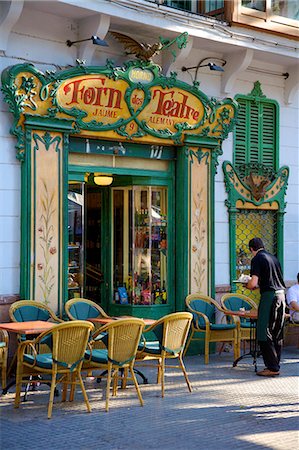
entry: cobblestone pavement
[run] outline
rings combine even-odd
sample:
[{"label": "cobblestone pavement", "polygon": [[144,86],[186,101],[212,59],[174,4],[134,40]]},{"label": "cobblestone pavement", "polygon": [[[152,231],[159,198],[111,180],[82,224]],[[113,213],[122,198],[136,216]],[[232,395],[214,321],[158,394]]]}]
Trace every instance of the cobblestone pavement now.
[{"label": "cobblestone pavement", "polygon": [[[232,354],[211,355],[209,365],[204,365],[202,356],[185,357],[185,362],[194,391],[189,393],[183,377],[179,371],[168,369],[166,375],[166,387],[165,398],[161,399],[159,386],[155,384],[156,370],[149,367],[141,368],[149,380],[149,385],[141,385],[144,407],[140,406],[134,387],[130,384],[126,390],[119,390],[117,397],[111,398],[109,412],[105,413],[104,406],[105,379],[99,384],[94,380],[89,380],[86,384],[92,410],[90,414],[86,412],[80,391],[73,402],[60,403],[60,397],[56,397],[51,421],[47,419],[48,387],[38,387],[37,391],[30,391],[27,402],[21,404],[19,409],[13,409],[14,391],[2,396],[0,401],[1,433],[0,447],[4,450],[50,450],[62,449],[87,450],[100,449],[111,450],[124,449],[129,450],[168,449],[176,450],[209,449],[255,449],[294,450],[299,448],[298,389],[298,369],[299,353],[297,348],[289,347],[284,350],[280,377],[262,378],[255,375],[252,359],[243,359],[236,368],[232,368]],[[258,359],[259,368],[263,368],[262,360]]]}]

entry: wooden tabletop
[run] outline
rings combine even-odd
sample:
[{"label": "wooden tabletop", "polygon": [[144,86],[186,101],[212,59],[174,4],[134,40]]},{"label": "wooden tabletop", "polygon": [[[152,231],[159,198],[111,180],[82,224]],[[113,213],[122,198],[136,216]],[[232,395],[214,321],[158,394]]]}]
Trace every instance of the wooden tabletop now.
[{"label": "wooden tabletop", "polygon": [[52,328],[56,325],[58,325],[56,323],[37,320],[37,321],[14,322],[4,323],[0,323],[0,328],[8,331],[11,332],[28,335],[37,335]]},{"label": "wooden tabletop", "polygon": [[[94,323],[108,324],[120,319],[129,319],[136,318],[138,317],[126,316],[117,316],[119,317],[100,318],[101,317],[95,318],[90,318],[86,319]],[[151,325],[155,323],[157,321],[153,319],[150,319],[142,318],[143,322],[144,320],[145,325]]]},{"label": "wooden tabletop", "polygon": [[257,319],[258,313],[259,312],[255,309],[251,309],[253,310],[238,311],[234,311],[228,310],[222,311],[226,314],[229,315],[233,315],[246,318],[253,319]]}]

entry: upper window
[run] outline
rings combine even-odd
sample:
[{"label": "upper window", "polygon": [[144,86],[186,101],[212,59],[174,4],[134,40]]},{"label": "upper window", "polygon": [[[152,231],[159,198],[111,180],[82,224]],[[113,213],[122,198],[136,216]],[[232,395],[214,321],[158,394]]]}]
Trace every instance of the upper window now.
[{"label": "upper window", "polygon": [[230,2],[224,4],[231,4],[232,8],[232,22],[239,23],[252,27],[274,32],[298,37],[299,4],[297,0],[233,0]]},{"label": "upper window", "polygon": [[243,96],[238,96],[236,99],[239,104],[238,122],[235,128],[234,151],[234,165],[238,165],[253,163],[262,164],[277,171],[278,143],[278,137],[277,133],[278,127],[278,108],[276,102],[267,99],[263,97]]}]

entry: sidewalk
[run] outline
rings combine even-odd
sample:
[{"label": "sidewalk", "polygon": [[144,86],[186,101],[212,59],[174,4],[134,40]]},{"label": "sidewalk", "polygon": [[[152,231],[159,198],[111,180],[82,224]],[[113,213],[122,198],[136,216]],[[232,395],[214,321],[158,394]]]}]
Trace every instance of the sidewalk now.
[{"label": "sidewalk", "polygon": [[[145,407],[140,406],[135,390],[130,384],[124,392],[119,389],[117,398],[111,398],[109,413],[105,412],[104,392],[105,379],[99,384],[93,381],[87,383],[87,390],[93,413],[87,414],[80,391],[76,396],[75,402],[61,404],[60,397],[55,398],[52,419],[47,420],[48,387],[39,387],[39,392],[29,392],[28,401],[21,404],[18,410],[13,408],[14,392],[1,397],[0,408],[1,426],[0,448],[14,450],[54,450],[59,449],[82,450],[137,450],[160,449],[170,450],[233,449],[253,449],[294,450],[299,447],[298,369],[299,351],[293,347],[284,348],[280,377],[268,378],[256,377],[251,358],[242,360],[236,368],[232,368],[233,355],[229,353],[211,355],[209,365],[205,366],[203,362],[203,356],[186,357],[185,362],[194,391],[189,393],[183,377],[180,372],[169,368],[166,374],[166,390],[164,400],[160,396],[160,387],[155,384],[156,372],[153,368],[142,368],[149,380],[148,386],[140,383]],[[258,363],[259,369],[264,368],[260,357]]]}]

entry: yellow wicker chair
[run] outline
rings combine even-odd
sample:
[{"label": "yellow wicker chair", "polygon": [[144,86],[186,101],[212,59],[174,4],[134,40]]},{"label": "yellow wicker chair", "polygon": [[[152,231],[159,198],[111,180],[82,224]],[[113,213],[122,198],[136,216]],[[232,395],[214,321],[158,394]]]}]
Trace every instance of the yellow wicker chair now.
[{"label": "yellow wicker chair", "polygon": [[9,341],[8,334],[6,330],[1,330],[0,328],[0,357],[1,377],[2,389],[5,389],[7,384],[7,379],[6,381],[7,373],[7,369],[8,349],[8,345]]},{"label": "yellow wicker chair", "polygon": [[[161,394],[164,398],[165,384],[165,368],[170,367],[182,370],[188,388],[191,393],[192,389],[183,361],[183,353],[193,315],[188,312],[177,312],[165,316],[146,329],[144,333],[145,342],[139,346],[139,350],[137,358],[140,361],[152,360],[154,359],[158,361],[158,383],[161,383]],[[166,359],[178,359],[180,365],[166,365]],[[156,341],[145,340],[147,333],[153,333],[157,339]]]},{"label": "yellow wicker chair", "polygon": [[293,345],[293,342],[299,349],[299,323],[294,321],[292,318],[292,312],[298,312],[288,306],[287,307],[287,313],[285,323],[285,337],[284,335],[285,340],[289,340],[291,341],[291,345]]},{"label": "yellow wicker chair", "polygon": [[107,318],[109,317],[103,309],[96,303],[90,300],[83,298],[74,298],[67,301],[65,305],[65,311],[67,315],[70,320],[86,320],[89,318],[96,318],[100,317]]},{"label": "yellow wicker chair", "polygon": [[[239,327],[239,323],[226,323],[216,324],[214,316],[216,311],[222,311],[219,305],[215,300],[208,296],[199,293],[186,296],[186,305],[188,309],[193,315],[193,320],[191,328],[191,332],[185,348],[186,353],[191,341],[204,341],[204,360],[205,364],[209,364],[209,344],[212,342],[230,342],[233,344],[234,354],[234,359],[237,359],[240,355],[239,333],[238,329]],[[200,337],[194,337],[194,333],[201,333]]]},{"label": "yellow wicker chair", "polygon": [[[88,412],[92,411],[91,410],[82,379],[81,370],[85,352],[93,325],[92,323],[83,321],[74,321],[56,325],[50,330],[43,333],[33,340],[20,343],[18,348],[17,359],[16,391],[15,398],[15,407],[18,408],[20,403],[21,385],[28,383],[28,377],[42,375],[46,374],[51,376],[51,385],[49,402],[48,407],[48,418],[51,418],[53,405],[55,387],[59,383],[64,383],[64,389],[62,401],[66,399],[66,393],[67,385],[75,386],[76,384],[80,384]],[[39,344],[44,341],[50,339],[49,347],[51,347],[51,353],[39,353]],[[57,375],[62,375],[58,380]]]},{"label": "yellow wicker chair", "polygon": [[48,306],[43,303],[33,300],[19,300],[12,304],[9,309],[9,314],[10,318],[13,322],[36,321],[34,320],[51,321],[57,323],[61,323],[64,321],[59,318],[56,315]]},{"label": "yellow wicker chair", "polygon": [[[83,368],[87,370],[107,369],[106,410],[109,411],[109,395],[111,382],[113,379],[113,395],[117,394],[117,385],[119,369],[124,369],[124,375],[125,379],[129,370],[137,392],[140,403],[143,407],[143,401],[136,377],[133,370],[138,346],[144,326],[144,320],[136,318],[118,319],[109,324],[104,326],[93,335],[94,340],[89,343],[90,349],[86,351],[86,360]],[[106,343],[106,349],[93,348],[96,343],[97,334],[106,336],[102,340]],[[123,386],[126,385],[126,378],[123,382]]]},{"label": "yellow wicker chair", "polygon": [[[257,309],[257,305],[253,300],[246,296],[242,294],[236,293],[230,293],[222,296],[220,302],[222,308],[226,311],[239,311],[242,309],[248,311]],[[245,346],[246,341],[250,340],[250,320],[245,318],[241,318],[237,316],[232,316],[234,323],[239,324],[238,328],[239,332],[239,338],[240,344],[243,342]]]}]

